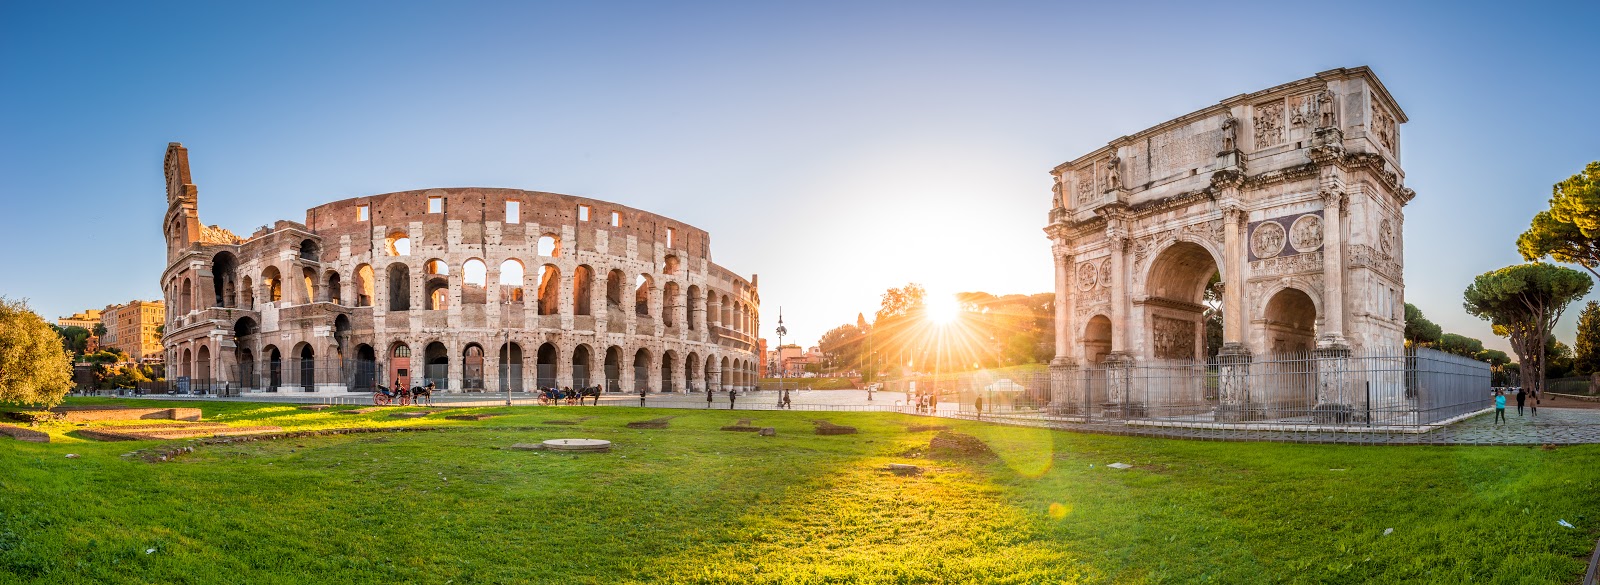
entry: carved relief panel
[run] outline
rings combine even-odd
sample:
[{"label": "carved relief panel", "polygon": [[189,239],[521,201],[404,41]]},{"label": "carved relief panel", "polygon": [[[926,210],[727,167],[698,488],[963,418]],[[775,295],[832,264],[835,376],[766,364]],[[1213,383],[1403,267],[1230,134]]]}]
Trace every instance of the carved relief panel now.
[{"label": "carved relief panel", "polygon": [[1152,320],[1154,349],[1155,357],[1165,359],[1194,359],[1196,355],[1196,325],[1194,321],[1169,318],[1161,315],[1153,315]]},{"label": "carved relief panel", "polygon": [[1254,108],[1255,114],[1253,119],[1254,127],[1254,146],[1256,150],[1282,143],[1284,139],[1285,117],[1285,107],[1282,99],[1256,104]]},{"label": "carved relief panel", "polygon": [[1324,243],[1325,235],[1323,229],[1322,210],[1313,212],[1268,219],[1250,224],[1248,246],[1249,258],[1251,262],[1279,257],[1301,255],[1320,250]]},{"label": "carved relief panel", "polygon": [[1373,133],[1377,142],[1392,153],[1395,148],[1396,130],[1394,117],[1374,100],[1371,104],[1371,114],[1369,130]]}]

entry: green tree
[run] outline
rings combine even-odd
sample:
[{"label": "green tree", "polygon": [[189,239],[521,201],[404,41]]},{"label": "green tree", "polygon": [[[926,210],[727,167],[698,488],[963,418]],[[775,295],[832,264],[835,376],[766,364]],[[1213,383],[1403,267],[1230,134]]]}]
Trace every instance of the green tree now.
[{"label": "green tree", "polygon": [[1553,186],[1549,208],[1536,214],[1529,229],[1519,236],[1517,243],[1519,251],[1526,260],[1532,261],[1545,257],[1561,262],[1581,265],[1591,273],[1600,276],[1596,269],[1600,266],[1600,161],[1589,163],[1584,170]]},{"label": "green tree", "polygon": [[1427,346],[1439,341],[1442,335],[1442,328],[1424,317],[1422,311],[1410,303],[1405,303],[1405,319],[1404,338],[1409,345],[1416,346]]},{"label": "green tree", "polygon": [[858,325],[844,324],[833,329],[824,334],[819,341],[818,346],[822,353],[829,369],[858,369],[865,346],[866,333]]},{"label": "green tree", "polygon": [[1506,335],[1519,358],[1523,386],[1543,391],[1546,341],[1550,338],[1550,330],[1569,304],[1588,293],[1594,283],[1589,276],[1576,270],[1540,262],[1534,262],[1506,267],[1479,275],[1464,292],[1464,307],[1469,314],[1488,320],[1499,334]]},{"label": "green tree", "polygon": [[1440,338],[1435,348],[1445,352],[1465,357],[1474,358],[1484,350],[1482,342],[1476,339],[1452,333],[1443,333]]},{"label": "green tree", "polygon": [[58,404],[72,386],[72,361],[70,353],[63,348],[60,335],[40,316],[29,309],[24,301],[11,301],[0,297],[0,403],[36,404],[48,407]]},{"label": "green tree", "polygon": [[87,342],[90,335],[90,331],[81,327],[75,326],[59,327],[52,324],[52,327],[61,338],[64,349],[76,355],[81,355],[87,351]]},{"label": "green tree", "polygon": [[1600,302],[1589,301],[1579,316],[1577,323],[1577,332],[1574,347],[1573,368],[1576,374],[1585,375],[1600,372]]},{"label": "green tree", "polygon": [[1472,357],[1490,364],[1492,368],[1503,367],[1511,362],[1509,355],[1502,351],[1491,349],[1486,349]]},{"label": "green tree", "polygon": [[1551,337],[1545,348],[1546,356],[1545,374],[1547,378],[1561,378],[1566,377],[1571,373],[1574,354],[1569,346]]},{"label": "green tree", "polygon": [[97,322],[94,326],[92,331],[95,337],[104,338],[107,334],[107,329],[103,322]]}]

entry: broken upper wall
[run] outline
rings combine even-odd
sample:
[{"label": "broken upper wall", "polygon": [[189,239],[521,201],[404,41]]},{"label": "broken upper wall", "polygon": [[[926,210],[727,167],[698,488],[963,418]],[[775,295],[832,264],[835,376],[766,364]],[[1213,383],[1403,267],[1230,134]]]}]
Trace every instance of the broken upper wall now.
[{"label": "broken upper wall", "polygon": [[1090,218],[1094,210],[1113,201],[1132,206],[1207,190],[1213,172],[1230,169],[1253,175],[1307,164],[1316,128],[1330,126],[1342,129],[1344,152],[1377,154],[1383,158],[1385,170],[1404,180],[1400,167],[1398,126],[1408,119],[1369,67],[1340,68],[1260,91],[1231,97],[1215,105],[1112,141],[1106,146],[1052,169],[1057,192],[1053,206],[1075,222]]}]

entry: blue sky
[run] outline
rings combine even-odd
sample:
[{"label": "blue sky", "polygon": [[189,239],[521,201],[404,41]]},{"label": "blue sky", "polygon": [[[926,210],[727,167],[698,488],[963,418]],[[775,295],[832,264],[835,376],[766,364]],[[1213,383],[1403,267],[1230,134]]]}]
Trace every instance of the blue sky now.
[{"label": "blue sky", "polygon": [[[134,298],[156,298],[165,256],[159,228],[165,206],[160,161],[167,141],[188,145],[204,221],[244,234],[277,219],[302,220],[307,207],[351,196],[438,186],[500,186],[592,196],[665,214],[711,231],[714,260],[736,271],[761,274],[764,336],[771,337],[780,304],[793,338],[812,344],[825,330],[874,309],[883,289],[917,280],[935,291],[1044,292],[1052,287],[1048,243],[1041,232],[1050,199],[1048,169],[1117,138],[1224,99],[1342,66],[1371,65],[1412,119],[1402,128],[1406,182],[1420,194],[1406,210],[1407,297],[1447,329],[1506,346],[1460,308],[1460,294],[1475,274],[1518,261],[1513,241],[1548,198],[1551,185],[1600,157],[1595,3],[943,3],[921,2],[686,3],[6,3],[0,5],[0,217],[0,295],[26,299],[49,318]],[[1558,333],[1570,343],[1575,307]]]}]

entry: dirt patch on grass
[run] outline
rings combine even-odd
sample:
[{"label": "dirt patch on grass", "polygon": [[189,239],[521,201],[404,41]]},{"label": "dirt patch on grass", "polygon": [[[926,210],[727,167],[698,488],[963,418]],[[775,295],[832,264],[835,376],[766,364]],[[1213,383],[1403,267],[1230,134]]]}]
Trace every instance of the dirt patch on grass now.
[{"label": "dirt patch on grass", "polygon": [[969,435],[947,431],[941,431],[932,438],[926,451],[927,456],[931,458],[950,459],[991,459],[996,458],[995,453],[984,443],[976,437]]}]

